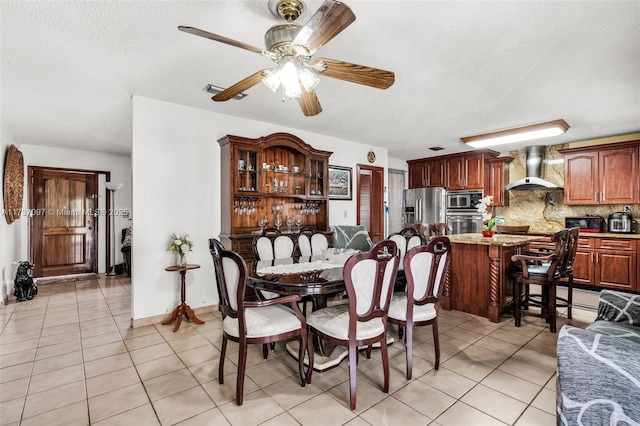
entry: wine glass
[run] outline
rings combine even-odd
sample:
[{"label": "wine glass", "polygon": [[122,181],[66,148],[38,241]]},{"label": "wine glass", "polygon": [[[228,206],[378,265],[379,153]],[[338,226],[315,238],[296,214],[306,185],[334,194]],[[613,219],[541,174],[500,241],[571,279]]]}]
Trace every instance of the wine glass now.
[{"label": "wine glass", "polygon": [[267,216],[263,216],[265,217],[259,219],[258,222],[259,227],[260,225],[261,231],[264,231],[264,229],[268,222],[268,218]]},{"label": "wine glass", "polygon": [[282,224],[282,219],[280,215],[278,213],[275,218],[275,225],[278,230],[279,230],[279,228]]},{"label": "wine glass", "polygon": [[286,223],[288,228],[288,232],[291,233],[291,226],[293,225],[294,221],[294,219],[292,215],[287,215],[286,218]]},{"label": "wine glass", "polygon": [[298,228],[298,232],[300,232],[301,226],[303,222],[302,215],[297,215],[295,218],[295,224],[296,224]]}]

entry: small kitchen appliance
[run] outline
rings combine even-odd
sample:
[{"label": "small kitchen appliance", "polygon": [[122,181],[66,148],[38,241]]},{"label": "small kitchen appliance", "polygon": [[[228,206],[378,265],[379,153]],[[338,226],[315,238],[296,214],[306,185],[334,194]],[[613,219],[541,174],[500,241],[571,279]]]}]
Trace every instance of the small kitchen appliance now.
[{"label": "small kitchen appliance", "polygon": [[608,232],[615,233],[633,233],[633,219],[631,214],[624,212],[616,212],[608,215]]},{"label": "small kitchen appliance", "polygon": [[588,215],[584,216],[579,216],[565,217],[565,228],[579,227],[581,232],[591,232],[596,233],[605,232],[605,222],[603,217],[598,215]]}]

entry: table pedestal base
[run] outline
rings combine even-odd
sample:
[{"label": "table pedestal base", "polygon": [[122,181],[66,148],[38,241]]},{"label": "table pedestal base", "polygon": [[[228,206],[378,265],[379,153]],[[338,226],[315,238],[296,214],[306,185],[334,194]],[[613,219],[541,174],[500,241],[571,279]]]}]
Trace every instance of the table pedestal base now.
[{"label": "table pedestal base", "polygon": [[169,325],[177,320],[176,324],[174,328],[174,332],[178,330],[181,324],[183,315],[194,323],[197,324],[204,324],[204,322],[196,317],[194,311],[188,304],[182,303],[175,308],[171,315],[169,319],[161,323],[163,325]]},{"label": "table pedestal base", "polygon": [[[315,371],[322,372],[338,366],[344,358],[348,357],[348,348],[344,346],[336,346],[329,357],[320,355],[316,350],[314,357],[314,363],[313,368]],[[292,340],[285,345],[288,352],[294,359],[298,360],[299,348],[299,340]],[[394,341],[394,337],[387,337],[387,345],[391,345]],[[379,348],[381,344],[377,343],[371,346],[374,348]],[[304,363],[308,366],[308,358],[306,355]],[[358,349],[365,349],[367,346],[363,346]]]}]

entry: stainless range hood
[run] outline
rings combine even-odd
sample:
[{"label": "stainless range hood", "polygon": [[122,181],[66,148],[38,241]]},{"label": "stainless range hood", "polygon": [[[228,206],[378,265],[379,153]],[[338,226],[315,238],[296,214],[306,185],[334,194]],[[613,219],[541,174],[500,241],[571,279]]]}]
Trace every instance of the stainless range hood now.
[{"label": "stainless range hood", "polygon": [[541,178],[542,165],[544,158],[545,147],[541,146],[533,146],[528,148],[527,147],[526,170],[526,177],[524,178],[510,183],[503,188],[505,190],[533,190],[560,189],[562,188]]}]

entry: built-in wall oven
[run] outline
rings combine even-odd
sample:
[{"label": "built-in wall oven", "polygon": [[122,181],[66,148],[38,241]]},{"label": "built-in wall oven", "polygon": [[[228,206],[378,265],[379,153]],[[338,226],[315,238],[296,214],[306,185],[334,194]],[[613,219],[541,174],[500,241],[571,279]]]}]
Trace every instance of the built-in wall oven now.
[{"label": "built-in wall oven", "polygon": [[446,222],[451,225],[453,234],[468,233],[480,233],[483,225],[482,215],[478,212],[476,207],[483,195],[482,190],[467,190],[463,191],[448,191],[446,197]]}]

